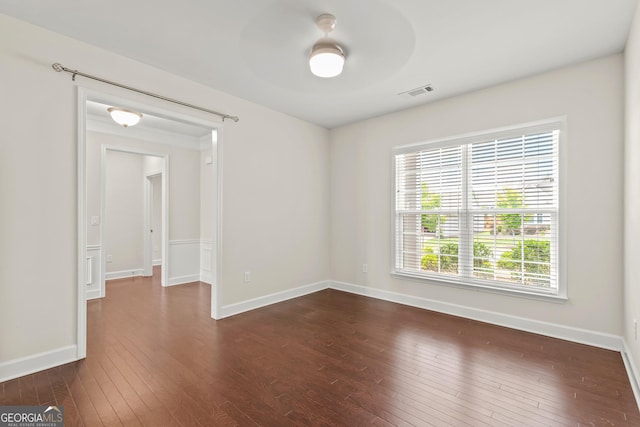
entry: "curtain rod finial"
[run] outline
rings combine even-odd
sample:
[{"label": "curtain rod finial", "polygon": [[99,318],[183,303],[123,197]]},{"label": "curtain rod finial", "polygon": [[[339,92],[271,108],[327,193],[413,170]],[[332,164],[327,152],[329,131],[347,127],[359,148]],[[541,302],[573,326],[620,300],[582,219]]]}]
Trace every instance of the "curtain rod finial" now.
[{"label": "curtain rod finial", "polygon": [[52,68],[56,71],[59,72],[63,71],[64,67],[59,63],[58,64],[57,62],[52,64]]}]

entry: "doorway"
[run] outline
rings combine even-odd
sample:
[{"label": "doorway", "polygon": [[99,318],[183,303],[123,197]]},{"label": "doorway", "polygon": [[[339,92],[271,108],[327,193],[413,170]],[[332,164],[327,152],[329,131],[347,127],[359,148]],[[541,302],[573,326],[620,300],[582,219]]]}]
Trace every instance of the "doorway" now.
[{"label": "doorway", "polygon": [[[131,151],[164,159],[163,170],[147,170],[144,178],[145,194],[144,233],[144,264],[141,275],[151,275],[154,262],[158,262],[158,238],[160,242],[160,261],[162,265],[163,285],[169,286],[184,283],[187,278],[191,281],[200,280],[211,284],[211,316],[215,319],[219,317],[221,303],[220,299],[222,207],[222,177],[221,173],[222,149],[222,123],[195,111],[169,105],[162,101],[142,96],[134,96],[124,91],[118,95],[107,94],[80,87],[78,91],[78,288],[77,359],[86,357],[86,306],[88,274],[96,274],[87,263],[87,232],[89,224],[94,224],[103,231],[102,221],[105,217],[101,207],[101,216],[96,218],[88,212],[96,206],[91,206],[87,191],[92,183],[88,182],[87,167],[87,132],[96,131],[110,133],[124,132],[108,118],[94,121],[89,110],[93,104],[113,105],[142,112],[149,129],[138,126],[124,130],[129,134],[146,140],[146,149],[123,148],[119,145],[102,144],[102,156],[105,160],[108,151]],[[171,155],[166,152],[178,135],[164,128],[168,125],[188,133],[190,129],[204,130],[204,134],[198,137],[200,163],[208,166],[208,172],[199,177],[203,190],[198,194],[201,199],[208,198],[212,200],[210,209],[198,209],[200,217],[199,223],[206,222],[210,235],[186,239],[176,235],[175,227],[170,225],[169,214],[180,209],[170,204],[172,198],[179,199],[183,193],[191,191],[189,187],[180,187],[180,179],[172,180],[175,170],[169,175],[169,164]],[[178,260],[182,257],[193,261],[193,252],[188,251],[195,245],[199,246],[200,253],[195,262],[200,270],[198,275],[171,277],[171,270],[180,271]],[[162,223],[160,236],[156,237],[152,234],[157,231],[157,211],[154,219],[154,194],[158,189],[158,180],[162,196]],[[104,277],[107,253],[103,249],[100,254],[102,271]],[[182,221],[177,224],[190,223],[195,221]],[[195,135],[187,135],[192,141]],[[102,189],[100,198],[105,197]]]},{"label": "doorway", "polygon": [[[153,207],[152,178],[157,184],[155,229],[159,239],[156,243],[157,262],[164,267],[160,269],[160,286],[167,286],[169,281],[167,267],[171,261],[167,238],[170,222],[168,202],[169,196],[169,187],[166,183],[169,172],[169,154],[146,151],[126,145],[122,146],[101,144],[97,137],[88,132],[87,139],[87,153],[100,147],[101,152],[100,170],[101,174],[100,205],[100,242],[102,266],[102,273],[100,283],[101,297],[106,297],[106,281],[115,279],[152,275],[152,245],[151,238]],[[91,164],[87,164],[87,176],[95,175]],[[87,204],[91,205],[91,191],[88,191]],[[89,236],[92,225],[86,230]],[[114,142],[106,137],[106,142]]]},{"label": "doorway", "polygon": [[153,275],[153,267],[160,266],[162,269],[162,248],[164,247],[162,240],[164,235],[162,219],[163,193],[162,179],[163,175],[161,171],[153,171],[151,172],[146,172],[145,187],[145,222],[143,231],[144,237],[144,276],[148,277]]}]

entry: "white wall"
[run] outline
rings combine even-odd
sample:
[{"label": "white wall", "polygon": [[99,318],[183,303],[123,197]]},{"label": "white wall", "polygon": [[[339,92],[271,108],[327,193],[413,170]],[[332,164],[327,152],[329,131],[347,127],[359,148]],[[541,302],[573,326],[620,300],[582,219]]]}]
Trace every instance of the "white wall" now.
[{"label": "white wall", "polygon": [[635,366],[640,369],[640,342],[635,338],[633,320],[640,320],[640,168],[640,8],[637,8],[625,51],[625,87],[626,91],[625,106],[625,139],[624,154],[625,162],[624,213],[625,217],[624,226],[624,336],[629,348]]},{"label": "white wall", "polygon": [[[144,155],[108,150],[106,154],[105,171],[105,218],[103,219],[104,235],[103,249],[108,257],[112,256],[112,262],[107,261],[106,268],[107,278],[109,273],[142,270],[144,266],[144,237],[143,233],[144,219],[144,170],[143,165]],[[100,173],[99,169],[93,173]]]},{"label": "white wall", "polygon": [[[622,333],[622,140],[623,112],[622,55],[616,55],[555,71],[331,130],[331,278],[336,280],[493,312],[617,335]],[[560,304],[392,278],[390,272],[392,267],[391,212],[392,205],[391,148],[395,146],[534,121],[564,115],[568,118],[568,171],[567,194],[568,202],[568,302]],[[369,272],[365,275],[361,270],[363,263],[368,263]]]},{"label": "white wall", "polygon": [[[76,101],[77,91],[68,74],[55,73],[50,66],[55,62],[116,81],[215,110],[225,111],[240,116],[240,123],[226,122],[224,126],[223,217],[222,303],[230,304],[329,278],[328,241],[329,228],[328,131],[319,127],[151,67],[0,14],[0,53],[2,68],[0,113],[2,133],[0,144],[0,291],[0,324],[12,326],[0,328],[0,367],[12,365],[18,358],[31,357],[40,360],[38,354],[71,348],[76,342],[76,274],[77,268],[76,215]],[[192,221],[174,222],[171,239],[181,235],[199,238],[199,209]],[[79,78],[78,83],[113,94],[123,94],[142,103],[145,98]],[[243,271],[250,269],[254,273],[250,285],[243,284]],[[170,106],[185,113],[207,118],[207,114]],[[45,255],[34,262],[35,247]]]}]

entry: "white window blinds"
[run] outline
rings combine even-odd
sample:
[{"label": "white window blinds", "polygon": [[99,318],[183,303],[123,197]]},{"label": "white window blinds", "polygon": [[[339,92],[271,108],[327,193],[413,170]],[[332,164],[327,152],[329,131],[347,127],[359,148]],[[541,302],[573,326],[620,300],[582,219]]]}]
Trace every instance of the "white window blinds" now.
[{"label": "white window blinds", "polygon": [[508,288],[543,294],[558,294],[559,198],[559,143],[562,123],[555,122],[430,144],[395,149],[395,273],[500,288]]}]

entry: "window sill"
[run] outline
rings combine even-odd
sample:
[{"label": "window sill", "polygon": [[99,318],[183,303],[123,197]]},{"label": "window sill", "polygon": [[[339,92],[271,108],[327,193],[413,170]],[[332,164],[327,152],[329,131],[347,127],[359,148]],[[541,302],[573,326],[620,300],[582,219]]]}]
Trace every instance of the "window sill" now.
[{"label": "window sill", "polygon": [[515,297],[537,300],[555,303],[564,303],[569,300],[565,295],[561,295],[550,293],[534,292],[530,292],[526,290],[517,288],[494,286],[471,282],[464,282],[453,277],[449,278],[430,276],[402,271],[392,271],[391,275],[396,278],[404,280],[409,280],[422,282],[431,284],[440,285],[475,291],[491,293]]}]

